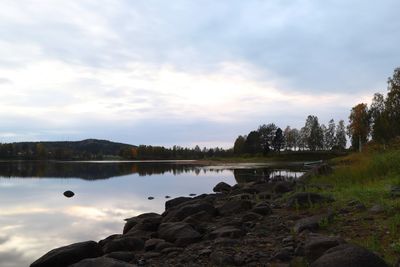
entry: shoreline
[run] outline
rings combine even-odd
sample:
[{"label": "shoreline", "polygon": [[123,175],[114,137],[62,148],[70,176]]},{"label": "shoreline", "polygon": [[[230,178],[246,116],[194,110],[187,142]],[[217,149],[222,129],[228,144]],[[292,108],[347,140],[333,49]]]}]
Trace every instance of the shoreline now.
[{"label": "shoreline", "polygon": [[[271,181],[259,181],[231,186],[222,182],[215,186],[212,194],[205,194],[194,197],[179,197],[166,201],[165,210],[163,214],[147,213],[127,219],[122,233],[110,236],[98,242],[90,241],[78,243],[52,250],[30,265],[33,267],[57,266],[61,267],[114,266],[128,267],[139,266],[287,266],[291,264],[310,264],[314,267],[327,266],[346,266],[336,262],[330,255],[330,248],[342,249],[343,253],[350,252],[357,253],[346,260],[355,262],[367,259],[376,265],[369,266],[387,266],[381,258],[361,247],[353,245],[341,237],[324,235],[322,226],[333,219],[334,213],[329,207],[334,200],[330,195],[299,191],[298,187],[311,175],[322,175],[328,173],[330,168],[323,164],[312,169],[298,181],[275,180]],[[316,205],[321,208],[312,209]]]}]

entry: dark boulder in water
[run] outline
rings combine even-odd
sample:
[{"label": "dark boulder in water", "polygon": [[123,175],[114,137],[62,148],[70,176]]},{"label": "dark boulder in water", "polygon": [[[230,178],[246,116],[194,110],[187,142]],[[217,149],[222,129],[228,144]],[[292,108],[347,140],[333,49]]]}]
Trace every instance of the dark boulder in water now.
[{"label": "dark boulder in water", "polygon": [[155,198],[151,196],[147,198],[149,199],[147,200],[153,200]]},{"label": "dark boulder in water", "polygon": [[74,196],[75,195],[74,192],[73,192],[69,190],[67,192],[66,190],[63,194],[65,197],[70,198]]}]

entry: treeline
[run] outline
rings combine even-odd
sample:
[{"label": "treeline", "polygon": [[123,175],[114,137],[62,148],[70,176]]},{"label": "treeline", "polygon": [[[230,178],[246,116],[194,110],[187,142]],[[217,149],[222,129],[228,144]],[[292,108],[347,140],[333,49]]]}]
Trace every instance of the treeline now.
[{"label": "treeline", "polygon": [[329,122],[328,125],[320,124],[317,116],[309,115],[306,120],[305,125],[300,130],[292,127],[288,126],[283,130],[273,123],[266,124],[259,126],[257,130],[251,131],[248,135],[240,136],[235,140],[233,151],[235,155],[251,154],[252,155],[259,154],[266,155],[272,152],[281,152],[282,150],[291,151],[306,151],[304,150],[314,151],[321,150],[330,151],[334,150],[339,151],[345,150],[346,146],[346,128],[343,120],[340,120],[337,125],[332,118]]},{"label": "treeline", "polygon": [[229,157],[233,155],[233,149],[225,149],[217,147],[215,148],[206,148],[205,146],[202,150],[199,146],[195,146],[195,148],[191,148],[176,146],[171,147],[173,148],[168,148],[161,146],[140,145],[132,149],[130,148],[125,149],[120,152],[119,156],[124,159],[136,160],[157,160],[162,159],[166,160],[171,159],[200,159],[218,157]]},{"label": "treeline", "polygon": [[385,147],[390,143],[400,138],[400,68],[396,68],[394,71],[393,76],[388,78],[388,84],[386,97],[380,93],[375,93],[372,102],[369,107],[366,103],[362,103],[358,104],[351,109],[349,120],[348,133],[351,138],[352,149],[361,150],[363,145],[370,140],[376,143],[381,144]]},{"label": "treeline", "polygon": [[205,148],[201,149],[198,145],[194,148],[186,148],[178,146],[173,146],[172,148],[168,148],[161,146],[150,146],[144,145],[136,146],[125,144],[112,142],[105,140],[87,139],[87,140],[71,142],[27,142],[0,144],[0,159],[15,160],[149,160],[188,159],[199,159],[217,157],[228,157],[233,155],[232,149],[214,148]]}]

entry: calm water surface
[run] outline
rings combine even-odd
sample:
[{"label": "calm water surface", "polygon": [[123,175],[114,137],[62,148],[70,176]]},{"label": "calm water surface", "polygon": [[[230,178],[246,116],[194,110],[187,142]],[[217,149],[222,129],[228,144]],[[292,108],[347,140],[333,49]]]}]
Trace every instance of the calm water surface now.
[{"label": "calm water surface", "polygon": [[[241,164],[226,166],[198,166],[188,162],[179,162],[0,162],[0,267],[19,267],[26,266],[52,248],[86,240],[99,240],[112,234],[121,232],[124,224],[123,219],[147,212],[163,212],[166,194],[173,197],[212,192],[214,185],[222,180],[232,185],[238,182],[244,182],[255,179],[265,179],[277,176],[298,177],[303,173],[300,168],[290,169],[286,167],[268,166],[261,164]],[[76,195],[72,198],[65,198],[62,193],[67,190],[72,190]],[[149,195],[155,198],[148,201]]]}]

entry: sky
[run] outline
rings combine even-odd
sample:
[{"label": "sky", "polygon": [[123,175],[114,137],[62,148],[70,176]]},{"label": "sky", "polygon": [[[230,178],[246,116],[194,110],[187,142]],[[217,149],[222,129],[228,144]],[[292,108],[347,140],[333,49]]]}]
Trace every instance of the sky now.
[{"label": "sky", "polygon": [[370,102],[374,92],[386,93],[386,80],[400,64],[400,19],[398,15],[400,4],[398,0],[367,1],[355,0],[288,0],[272,1],[250,0],[176,0],[172,1],[150,0],[39,0],[0,0],[0,142],[59,140],[66,141],[96,138],[136,144],[231,147],[238,134],[246,134],[261,124],[273,122],[283,128],[287,125],[299,128],[303,126],[307,115],[317,115],[323,124],[331,119],[347,121],[350,108],[360,102]]}]

